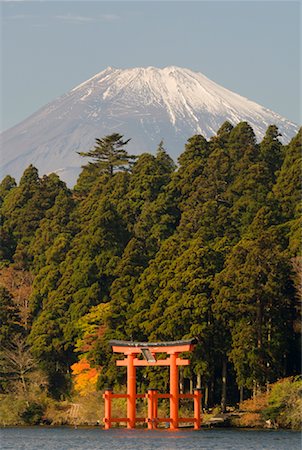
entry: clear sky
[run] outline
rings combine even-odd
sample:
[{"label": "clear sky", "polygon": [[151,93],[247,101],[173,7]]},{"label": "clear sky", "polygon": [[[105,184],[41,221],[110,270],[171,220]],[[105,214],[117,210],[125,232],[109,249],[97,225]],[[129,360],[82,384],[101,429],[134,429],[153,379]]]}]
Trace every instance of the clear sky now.
[{"label": "clear sky", "polygon": [[296,123],[301,123],[300,100],[300,1],[154,1],[150,0],[130,1],[1,1],[1,130],[5,129],[19,122],[47,103],[109,66],[120,68],[175,65],[201,72],[214,81],[277,112]]}]

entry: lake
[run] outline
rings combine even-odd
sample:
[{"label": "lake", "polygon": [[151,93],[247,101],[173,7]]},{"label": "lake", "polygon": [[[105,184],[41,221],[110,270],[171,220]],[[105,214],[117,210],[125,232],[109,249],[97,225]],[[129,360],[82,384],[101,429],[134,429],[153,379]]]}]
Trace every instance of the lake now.
[{"label": "lake", "polygon": [[301,450],[301,436],[299,432],[280,430],[250,430],[228,429],[213,429],[196,431],[188,430],[173,432],[166,430],[158,431],[138,430],[112,429],[108,431],[96,428],[80,428],[76,429],[61,427],[56,428],[38,427],[26,427],[22,428],[0,428],[1,450],[11,449],[18,450],[115,450],[123,449],[130,450],[152,450],[156,449],[171,450],[177,449],[188,450],[281,450]]}]

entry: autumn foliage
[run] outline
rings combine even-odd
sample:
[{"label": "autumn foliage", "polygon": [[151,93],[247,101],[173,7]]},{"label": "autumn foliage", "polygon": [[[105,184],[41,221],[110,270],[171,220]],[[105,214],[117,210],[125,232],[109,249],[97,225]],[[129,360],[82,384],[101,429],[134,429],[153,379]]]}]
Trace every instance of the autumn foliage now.
[{"label": "autumn foliage", "polygon": [[71,366],[74,383],[74,389],[80,396],[84,396],[96,391],[96,387],[97,381],[99,374],[99,370],[91,367],[89,362],[84,358]]}]

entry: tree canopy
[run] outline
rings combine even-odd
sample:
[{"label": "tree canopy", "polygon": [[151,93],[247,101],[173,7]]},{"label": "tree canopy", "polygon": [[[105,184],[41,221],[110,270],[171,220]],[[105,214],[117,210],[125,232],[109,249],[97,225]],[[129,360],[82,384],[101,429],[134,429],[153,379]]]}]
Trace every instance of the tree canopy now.
[{"label": "tree canopy", "polygon": [[[56,174],[40,176],[33,164],[27,168],[18,184],[11,176],[6,176],[0,185],[1,242],[0,293],[2,301],[0,313],[3,324],[0,333],[0,340],[5,346],[15,336],[47,375],[49,389],[56,398],[70,390],[70,372],[75,371],[79,393],[125,382],[124,372],[118,371],[108,342],[111,338],[133,340],[173,340],[198,337],[198,344],[192,358],[192,366],[184,371],[185,384],[198,382],[205,391],[206,405],[217,403],[224,396],[223,375],[228,372],[227,397],[238,402],[238,388],[248,391],[259,389],[285,375],[293,375],[299,372],[301,334],[298,325],[300,310],[298,302],[300,262],[301,132],[286,146],[280,142],[278,128],[272,124],[259,144],[249,123],[243,122],[234,126],[226,121],[209,141],[199,134],[189,138],[176,166],[160,141],[155,154],[143,153],[136,157],[126,151],[127,140],[117,133],[97,139],[94,149],[79,154],[88,159],[74,188],[69,190]],[[152,382],[161,388],[168,382],[164,373],[152,373]],[[146,388],[147,369],[138,375],[142,390]]]}]

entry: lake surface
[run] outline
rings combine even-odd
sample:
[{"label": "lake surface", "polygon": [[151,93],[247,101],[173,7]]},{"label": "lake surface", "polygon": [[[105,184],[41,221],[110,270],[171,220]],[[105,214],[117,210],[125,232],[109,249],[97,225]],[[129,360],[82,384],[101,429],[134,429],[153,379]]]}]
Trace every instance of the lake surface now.
[{"label": "lake surface", "polygon": [[257,430],[215,429],[195,431],[189,430],[171,432],[167,430],[159,431],[112,429],[108,431],[96,428],[87,429],[32,427],[24,428],[0,428],[0,450],[12,449],[17,450],[116,450],[124,449],[129,450],[152,450],[156,449],[171,450],[177,449],[188,450],[287,450],[301,450],[301,436],[299,432],[279,430]]}]

